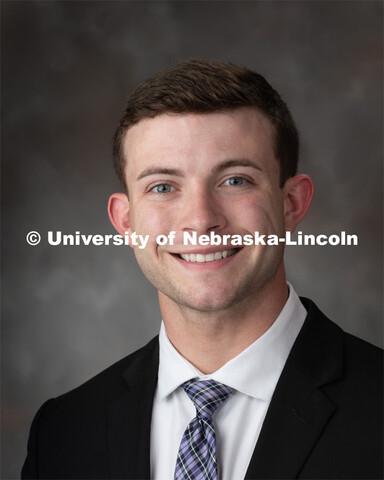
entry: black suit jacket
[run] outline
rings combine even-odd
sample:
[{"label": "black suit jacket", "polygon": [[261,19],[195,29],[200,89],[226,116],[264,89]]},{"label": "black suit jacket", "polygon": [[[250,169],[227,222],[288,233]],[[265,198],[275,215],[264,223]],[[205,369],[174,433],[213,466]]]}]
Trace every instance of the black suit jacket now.
[{"label": "black suit jacket", "polygon": [[[246,479],[350,479],[383,478],[382,462],[383,442],[383,403],[382,351],[344,332],[324,316],[310,300],[302,299],[309,314],[289,356],[276,388],[246,475]],[[23,479],[150,479],[150,432],[152,405],[157,381],[158,363],[158,340],[156,336],[149,344],[119,362],[76,389],[44,404],[38,412],[32,424],[28,447],[28,455],[21,474]],[[163,446],[167,449],[167,438]]]}]

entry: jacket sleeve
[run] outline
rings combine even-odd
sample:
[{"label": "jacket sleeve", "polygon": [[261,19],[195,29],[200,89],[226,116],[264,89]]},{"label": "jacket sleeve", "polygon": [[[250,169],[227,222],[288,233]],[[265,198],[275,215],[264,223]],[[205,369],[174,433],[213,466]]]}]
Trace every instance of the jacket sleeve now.
[{"label": "jacket sleeve", "polygon": [[39,455],[39,432],[42,418],[45,412],[47,407],[53,399],[50,399],[43,404],[38,411],[35,416],[31,426],[28,442],[27,453],[26,459],[22,468],[21,477],[22,480],[27,479],[39,479],[39,466],[40,462]]}]

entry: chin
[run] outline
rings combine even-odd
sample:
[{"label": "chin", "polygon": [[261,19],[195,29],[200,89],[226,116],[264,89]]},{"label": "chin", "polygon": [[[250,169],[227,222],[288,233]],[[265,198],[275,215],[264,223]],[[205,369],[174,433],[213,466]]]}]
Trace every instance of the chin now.
[{"label": "chin", "polygon": [[[202,295],[204,296],[198,295],[185,295],[181,302],[180,299],[172,299],[182,305],[188,308],[196,311],[205,312],[218,312],[232,307],[236,303],[236,299],[228,295],[224,295],[222,291],[221,294],[218,298],[208,294]],[[231,293],[233,294],[233,290]]]}]

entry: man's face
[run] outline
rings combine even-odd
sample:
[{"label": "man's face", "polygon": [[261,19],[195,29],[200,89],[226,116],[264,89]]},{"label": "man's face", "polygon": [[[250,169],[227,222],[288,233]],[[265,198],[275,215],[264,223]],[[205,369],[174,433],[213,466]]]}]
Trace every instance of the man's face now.
[{"label": "man's face", "polygon": [[[282,270],[283,246],[247,246],[234,250],[229,246],[199,246],[183,245],[183,233],[196,231],[198,235],[208,234],[212,231],[219,235],[254,235],[254,233],[284,235],[284,194],[279,185],[279,167],[274,152],[274,131],[270,122],[263,114],[252,108],[242,108],[231,112],[204,114],[162,115],[152,119],[145,119],[129,129],[124,140],[124,149],[127,160],[126,177],[129,193],[129,216],[131,231],[144,235],[149,233],[150,239],[145,249],[135,248],[135,254],[142,271],[159,292],[178,304],[200,311],[217,311],[233,307],[257,294],[276,277],[277,272]],[[177,232],[174,245],[158,246],[155,238],[161,234],[168,235],[171,230]]]}]

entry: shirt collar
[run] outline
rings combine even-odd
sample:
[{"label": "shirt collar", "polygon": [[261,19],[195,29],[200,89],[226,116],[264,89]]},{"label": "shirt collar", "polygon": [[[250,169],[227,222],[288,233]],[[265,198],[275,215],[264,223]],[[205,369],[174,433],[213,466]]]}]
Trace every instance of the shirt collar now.
[{"label": "shirt collar", "polygon": [[269,329],[259,338],[246,349],[228,362],[215,372],[209,375],[204,375],[181,355],[174,347],[168,339],[163,322],[160,329],[159,342],[160,350],[158,384],[158,395],[161,400],[168,396],[183,383],[193,378],[213,379],[247,395],[264,400],[269,401],[271,398],[290,351],[306,317],[306,311],[292,286],[288,282],[289,292],[289,297],[278,317]]}]

